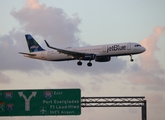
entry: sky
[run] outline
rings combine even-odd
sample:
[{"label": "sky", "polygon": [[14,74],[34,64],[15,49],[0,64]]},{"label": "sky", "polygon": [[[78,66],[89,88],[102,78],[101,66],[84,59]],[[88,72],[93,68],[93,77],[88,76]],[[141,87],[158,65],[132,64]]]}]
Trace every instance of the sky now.
[{"label": "sky", "polygon": [[[164,15],[165,9],[164,5],[165,1],[161,0],[131,1],[133,0],[106,0],[102,1],[98,0],[90,0],[86,1],[82,0],[71,0],[67,1],[63,0],[20,0],[14,1],[6,0],[0,2],[0,6],[1,10],[0,15],[0,84],[0,90],[27,89],[52,89],[75,88],[80,88],[82,96],[88,97],[115,96],[144,96],[147,101],[147,118],[150,120],[165,120],[165,110],[165,65],[164,61],[165,57],[165,17]],[[24,34],[31,34],[43,48],[48,49],[44,42],[44,38],[53,46],[62,48],[69,47],[77,47],[104,44],[118,43],[123,42],[135,42],[139,43],[146,48],[145,52],[141,54],[133,56],[135,62],[130,62],[130,56],[118,57],[113,57],[110,62],[102,63],[92,62],[93,66],[88,68],[84,60],[82,66],[77,66],[77,61],[55,62],[50,62],[25,58],[17,52],[28,52]],[[80,116],[66,116],[32,117],[0,117],[0,120],[34,120],[36,119],[45,120],[43,119],[52,120],[56,119],[61,120],[89,120],[93,119],[98,120],[122,120],[128,119],[141,120],[141,108],[82,108],[82,112]]]}]

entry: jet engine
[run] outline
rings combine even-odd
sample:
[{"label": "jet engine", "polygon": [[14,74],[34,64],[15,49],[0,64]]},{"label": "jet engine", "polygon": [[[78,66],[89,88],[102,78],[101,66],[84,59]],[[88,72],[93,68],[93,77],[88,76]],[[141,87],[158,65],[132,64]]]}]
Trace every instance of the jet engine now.
[{"label": "jet engine", "polygon": [[109,56],[96,56],[95,61],[98,62],[107,62],[111,60],[111,57]]},{"label": "jet engine", "polygon": [[96,55],[94,54],[87,54],[81,59],[84,60],[94,60]]}]

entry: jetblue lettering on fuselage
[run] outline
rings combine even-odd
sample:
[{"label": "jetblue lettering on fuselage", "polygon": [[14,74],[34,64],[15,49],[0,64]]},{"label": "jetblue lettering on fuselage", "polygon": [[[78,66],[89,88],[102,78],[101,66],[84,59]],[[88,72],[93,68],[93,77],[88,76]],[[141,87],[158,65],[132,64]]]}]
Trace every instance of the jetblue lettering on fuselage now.
[{"label": "jetblue lettering on fuselage", "polygon": [[121,46],[119,45],[115,45],[111,46],[108,46],[107,48],[107,52],[112,51],[127,50],[126,49],[126,45]]}]

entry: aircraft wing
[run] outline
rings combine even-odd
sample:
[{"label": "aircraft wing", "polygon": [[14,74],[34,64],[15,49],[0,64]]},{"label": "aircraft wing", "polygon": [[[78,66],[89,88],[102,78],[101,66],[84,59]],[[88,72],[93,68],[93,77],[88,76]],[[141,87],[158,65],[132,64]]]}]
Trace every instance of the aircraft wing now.
[{"label": "aircraft wing", "polygon": [[36,56],[36,54],[27,53],[19,52],[19,54],[27,55],[32,56]]},{"label": "aircraft wing", "polygon": [[83,57],[84,57],[90,53],[84,53],[73,51],[62,49],[58,49],[60,48],[53,47],[48,44],[46,40],[45,41],[46,44],[49,48],[57,50],[59,53],[68,54],[66,55],[73,56],[75,58],[79,59]]}]

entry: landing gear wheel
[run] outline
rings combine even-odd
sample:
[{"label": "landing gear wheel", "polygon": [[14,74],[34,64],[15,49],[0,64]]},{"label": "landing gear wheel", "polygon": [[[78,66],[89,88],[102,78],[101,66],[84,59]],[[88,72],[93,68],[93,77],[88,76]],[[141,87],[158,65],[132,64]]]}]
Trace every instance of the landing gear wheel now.
[{"label": "landing gear wheel", "polygon": [[81,63],[83,62],[79,61],[78,60],[77,65],[81,66],[83,64]]},{"label": "landing gear wheel", "polygon": [[132,57],[132,53],[130,56],[131,59],[130,60],[132,63],[134,61]]},{"label": "landing gear wheel", "polygon": [[132,59],[129,61],[133,62],[135,60]]},{"label": "landing gear wheel", "polygon": [[91,67],[92,65],[91,61],[90,63],[89,61],[87,64],[88,67]]}]

